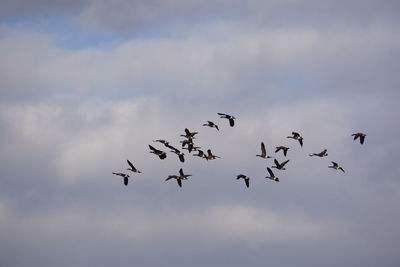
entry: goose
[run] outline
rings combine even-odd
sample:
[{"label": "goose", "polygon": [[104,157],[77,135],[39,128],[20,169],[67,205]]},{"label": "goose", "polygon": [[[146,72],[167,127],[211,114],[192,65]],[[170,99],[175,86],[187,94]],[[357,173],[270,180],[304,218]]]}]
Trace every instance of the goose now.
[{"label": "goose", "polygon": [[170,143],[168,141],[161,139],[156,139],[158,140],[153,140],[153,142],[157,142],[161,143],[165,145],[168,145]]},{"label": "goose", "polygon": [[174,150],[169,151],[175,153],[177,155],[178,155],[179,158],[182,163],[184,162],[184,153],[177,149],[171,146],[171,150],[172,149]]},{"label": "goose", "polygon": [[310,157],[314,156],[323,157],[328,156],[327,151],[327,149],[324,149],[323,151],[319,153],[315,153],[309,154]]},{"label": "goose", "polygon": [[283,150],[283,153],[285,157],[287,156],[287,152],[289,149],[289,147],[281,146],[277,146],[279,147],[276,147],[275,153],[280,152],[278,151]]},{"label": "goose", "polygon": [[276,166],[272,166],[272,168],[275,168],[279,170],[285,170],[284,166],[290,161],[288,160],[287,160],[281,163],[278,162],[277,159],[274,159],[274,162]]},{"label": "goose", "polygon": [[355,139],[360,138],[360,143],[363,144],[366,136],[366,134],[358,132],[359,133],[352,134],[353,137],[354,135],[354,140],[357,140]]},{"label": "goose", "polygon": [[240,175],[237,175],[236,179],[238,180],[240,179],[244,179],[247,189],[249,187],[249,183],[250,177],[247,176],[242,174],[238,174]]},{"label": "goose", "polygon": [[197,151],[202,147],[196,146],[192,145],[194,144],[189,144],[188,147],[184,147],[182,148],[189,151],[190,154],[191,152],[192,151]]},{"label": "goose", "polygon": [[208,149],[207,152],[207,156],[208,160],[212,160],[217,158],[221,158],[220,157],[212,154],[211,149]]},{"label": "goose", "polygon": [[296,132],[292,132],[292,136],[287,136],[287,138],[291,138],[295,140],[298,140],[301,146],[303,146],[303,138],[304,137],[300,136],[300,134]]},{"label": "goose", "polygon": [[185,135],[179,135],[182,136],[189,139],[190,138],[194,138],[192,139],[196,138],[194,136],[199,133],[197,132],[190,132],[186,127],[185,130]]},{"label": "goose", "polygon": [[332,166],[328,166],[328,168],[332,168],[337,170],[341,170],[341,171],[345,172],[344,169],[335,162],[332,161],[333,166],[332,164]]},{"label": "goose", "polygon": [[127,174],[123,173],[118,173],[112,172],[112,174],[117,175],[123,177],[124,185],[127,186],[128,184],[128,178],[131,177]]},{"label": "goose", "polygon": [[275,176],[272,170],[268,167],[267,166],[267,171],[268,171],[270,176],[266,176],[265,178],[268,178],[277,182],[279,182],[279,178]]},{"label": "goose", "polygon": [[269,156],[267,156],[265,146],[263,142],[261,142],[261,154],[259,155],[255,155],[262,158],[272,158]]},{"label": "goose", "polygon": [[207,121],[207,124],[203,124],[203,126],[207,126],[212,128],[216,128],[219,132],[218,124],[217,126],[214,122],[210,121]]},{"label": "goose", "polygon": [[216,113],[221,116],[219,117],[221,118],[225,118],[229,120],[229,123],[232,128],[234,125],[234,121],[236,118],[234,116],[222,113]]},{"label": "goose", "polygon": [[151,149],[150,153],[152,153],[158,156],[160,156],[158,157],[162,160],[166,158],[166,154],[165,152],[154,148],[153,146],[149,145],[150,151]]},{"label": "goose", "polygon": [[182,182],[180,178],[178,177],[180,176],[174,175],[169,175],[166,179],[165,181],[167,181],[171,179],[176,179],[179,187],[182,187]]},{"label": "goose", "polygon": [[132,163],[128,160],[127,161],[128,165],[129,163],[130,168],[126,169],[129,170],[135,173],[141,173],[141,171],[134,167]]}]

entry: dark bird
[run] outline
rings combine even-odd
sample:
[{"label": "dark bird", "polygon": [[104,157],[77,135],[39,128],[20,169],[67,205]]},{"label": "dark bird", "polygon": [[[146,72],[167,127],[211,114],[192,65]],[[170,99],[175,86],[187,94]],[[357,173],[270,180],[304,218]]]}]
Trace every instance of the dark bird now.
[{"label": "dark bird", "polygon": [[184,153],[177,149],[171,146],[171,149],[174,149],[170,151],[174,153],[177,155],[178,155],[179,158],[181,162],[184,162]]},{"label": "dark bird", "polygon": [[112,172],[112,174],[117,175],[123,177],[124,185],[127,186],[128,184],[128,178],[131,177],[127,174],[123,173],[118,173]]},{"label": "dark bird", "polygon": [[232,128],[234,125],[234,121],[236,118],[234,116],[222,113],[216,113],[221,116],[219,117],[221,118],[225,118],[229,120],[229,123]]},{"label": "dark bird", "polygon": [[358,132],[359,133],[352,134],[353,137],[354,135],[354,140],[357,140],[355,139],[360,138],[360,143],[363,144],[366,136],[366,134]]},{"label": "dark bird", "polygon": [[170,175],[166,178],[166,182],[167,181],[171,179],[176,179],[179,186],[180,187],[182,187],[182,180],[187,180],[188,178],[189,177],[193,175],[188,174],[184,174],[182,167],[179,171],[179,175]]},{"label": "dark bird", "polygon": [[174,175],[169,175],[166,179],[165,181],[167,181],[171,179],[176,179],[179,187],[182,187],[182,182],[180,178],[178,177],[180,176]]},{"label": "dark bird", "polygon": [[303,138],[304,137],[300,136],[300,134],[296,132],[292,132],[292,136],[287,136],[287,138],[291,138],[295,140],[298,140],[301,146],[303,146]]},{"label": "dark bird", "polygon": [[337,163],[332,161],[333,166],[332,164],[332,166],[328,166],[328,168],[332,168],[337,170],[341,170],[341,171],[345,172],[343,168],[338,165]]},{"label": "dark bird", "polygon": [[193,142],[192,144],[188,144],[188,147],[184,147],[182,148],[189,151],[190,154],[192,151],[197,151],[202,147],[196,146],[194,146]]},{"label": "dark bird", "polygon": [[141,173],[141,171],[134,167],[132,163],[128,160],[127,161],[128,165],[129,163],[130,168],[126,169],[129,170],[135,173]]},{"label": "dark bird", "polygon": [[179,135],[182,136],[189,139],[190,137],[190,139],[194,138],[192,139],[196,138],[194,136],[199,133],[197,132],[190,132],[186,127],[185,130],[185,135]]},{"label": "dark bird", "polygon": [[220,157],[212,154],[211,149],[208,149],[207,152],[207,158],[208,160],[212,160],[217,158],[221,158]]},{"label": "dark bird", "polygon": [[267,171],[268,171],[270,176],[266,176],[266,178],[268,178],[277,182],[279,182],[279,178],[275,176],[272,170],[268,167],[267,166]]},{"label": "dark bird", "polygon": [[240,179],[244,179],[246,186],[247,187],[249,187],[249,183],[250,177],[247,176],[242,174],[238,174],[240,175],[237,175],[236,179],[238,180]]},{"label": "dark bird", "polygon": [[314,156],[323,157],[328,156],[327,151],[327,149],[324,149],[323,151],[319,153],[314,153],[308,155],[310,156]]},{"label": "dark bird", "polygon": [[219,132],[218,124],[217,126],[214,122],[210,121],[207,121],[207,124],[203,124],[203,126],[207,126],[212,128],[216,128]]},{"label": "dark bird", "polygon": [[281,146],[277,146],[279,147],[276,147],[275,153],[280,152],[278,151],[283,150],[283,153],[285,157],[287,156],[287,152],[289,149],[289,147]]},{"label": "dark bird", "polygon": [[287,160],[281,163],[278,162],[277,159],[274,159],[274,162],[276,166],[272,166],[272,168],[275,168],[279,170],[285,170],[284,166],[290,161],[288,160]]},{"label": "dark bird", "polygon": [[259,155],[255,155],[262,158],[271,158],[271,157],[267,155],[265,146],[263,142],[261,142],[261,154]]},{"label": "dark bird", "polygon": [[179,142],[182,143],[182,148],[185,148],[186,145],[188,150],[190,154],[194,147],[193,139],[191,138],[187,138],[189,139],[186,139],[182,141]]},{"label": "dark bird", "polygon": [[149,145],[150,151],[151,149],[150,153],[152,153],[158,156],[160,156],[158,157],[162,160],[166,158],[166,154],[165,152],[154,148],[153,146]]}]

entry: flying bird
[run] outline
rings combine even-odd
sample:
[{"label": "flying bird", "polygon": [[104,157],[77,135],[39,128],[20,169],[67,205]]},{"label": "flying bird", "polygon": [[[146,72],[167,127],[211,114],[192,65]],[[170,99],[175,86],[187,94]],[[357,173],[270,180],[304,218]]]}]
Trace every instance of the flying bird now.
[{"label": "flying bird", "polygon": [[279,163],[277,159],[274,159],[274,162],[276,166],[272,166],[272,168],[275,168],[279,170],[285,170],[284,166],[290,161],[288,160],[287,160],[281,163]]},{"label": "flying bird", "polygon": [[289,147],[281,146],[277,146],[279,147],[276,147],[275,153],[280,152],[278,151],[282,150],[285,157],[287,156],[287,152],[289,149]]},{"label": "flying bird", "polygon": [[183,180],[187,180],[188,178],[189,177],[193,175],[189,174],[184,174],[183,170],[184,169],[180,168],[179,173],[179,178]]},{"label": "flying bird", "polygon": [[212,128],[216,128],[219,132],[218,124],[217,126],[214,122],[210,121],[207,121],[207,124],[203,124],[203,126],[207,126]]},{"label": "flying bird", "polygon": [[184,162],[185,161],[184,157],[184,153],[177,149],[171,146],[171,149],[174,149],[170,151],[174,153],[177,155],[178,155],[179,158],[181,162]]},{"label": "flying bird", "polygon": [[255,155],[262,158],[271,158],[271,157],[267,155],[265,146],[263,142],[261,142],[261,154],[259,155]]},{"label": "flying bird", "polygon": [[358,132],[359,133],[352,134],[353,137],[354,135],[354,139],[355,141],[358,137],[360,139],[360,143],[363,144],[366,136],[366,134]]},{"label": "flying bird", "polygon": [[194,139],[195,138],[194,136],[199,133],[197,132],[190,132],[186,127],[185,130],[185,135],[179,135],[189,139],[189,138],[193,139],[192,138]]},{"label": "flying bird", "polygon": [[303,138],[304,137],[300,136],[300,134],[296,132],[292,132],[292,136],[287,136],[287,138],[291,138],[295,140],[298,140],[301,146],[303,146]]},{"label": "flying bird", "polygon": [[345,172],[344,169],[335,162],[332,161],[333,166],[332,164],[332,166],[328,166],[328,168],[332,168],[337,170],[341,170],[341,171]]},{"label": "flying bird", "polygon": [[129,170],[135,173],[141,173],[141,171],[134,167],[134,166],[128,159],[127,162],[129,164],[130,168],[126,169]]},{"label": "flying bird", "polygon": [[150,153],[152,153],[158,156],[160,156],[158,157],[162,160],[166,158],[166,153],[163,151],[157,149],[150,145],[149,144],[150,151],[151,149]]},{"label": "flying bird", "polygon": [[314,156],[323,157],[328,156],[327,151],[327,149],[324,149],[323,151],[319,153],[315,153],[309,154],[310,157]]},{"label": "flying bird", "polygon": [[234,116],[222,113],[216,113],[221,116],[219,117],[221,118],[225,118],[229,120],[229,123],[232,128],[234,125],[234,121],[236,118]]},{"label": "flying bird", "polygon": [[112,172],[112,174],[117,175],[123,177],[124,185],[127,186],[128,184],[128,178],[131,177],[127,174],[123,173],[118,173]]},{"label": "flying bird", "polygon": [[249,187],[249,183],[250,177],[247,176],[242,174],[238,174],[240,175],[237,175],[236,179],[238,180],[240,179],[244,179],[247,189]]},{"label": "flying bird", "polygon": [[267,166],[267,171],[268,171],[270,176],[266,176],[266,178],[268,178],[274,181],[279,182],[279,178],[275,176],[272,170],[268,167]]}]

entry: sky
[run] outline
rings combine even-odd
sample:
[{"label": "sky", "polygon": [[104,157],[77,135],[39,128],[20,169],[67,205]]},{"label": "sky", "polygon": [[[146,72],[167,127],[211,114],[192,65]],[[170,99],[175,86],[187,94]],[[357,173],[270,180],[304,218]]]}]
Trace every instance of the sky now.
[{"label": "sky", "polygon": [[[230,266],[399,266],[400,224],[400,168],[397,162],[400,145],[397,139],[400,128],[398,105],[400,98],[400,3],[396,1],[359,0],[339,1],[323,0],[246,1],[148,0],[5,1],[0,0],[0,266]],[[180,163],[177,156],[151,140],[166,139],[177,148],[185,128],[199,132],[194,142],[205,150],[210,149],[222,159],[207,161],[185,153],[186,162]],[[273,160],[257,158],[262,140],[271,155],[282,161],[286,158],[273,150],[280,145],[289,146],[287,170],[274,171],[281,181],[277,183],[265,178]],[[143,173],[131,175],[129,186],[111,172],[128,172],[127,158]],[[168,175],[177,174],[180,168],[192,175],[180,189],[175,181],[165,181]],[[168,152],[165,161],[148,152],[148,144]],[[230,128],[227,120],[219,118],[218,111],[236,116],[236,125]],[[295,130],[304,137],[304,147],[287,137]],[[357,132],[367,133],[364,145],[354,140],[351,135]],[[242,173],[250,176],[250,188],[235,176]],[[202,126],[208,120],[218,123],[220,131]],[[338,162],[346,172],[329,169],[331,161]],[[328,157],[320,158],[307,156],[328,149]]]}]

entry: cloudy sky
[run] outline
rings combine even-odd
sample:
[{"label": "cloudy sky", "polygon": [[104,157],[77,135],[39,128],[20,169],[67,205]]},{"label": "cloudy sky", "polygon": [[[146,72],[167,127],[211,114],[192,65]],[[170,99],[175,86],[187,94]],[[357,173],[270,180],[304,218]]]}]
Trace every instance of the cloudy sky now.
[{"label": "cloudy sky", "polygon": [[[324,0],[276,1],[118,0],[32,1],[0,1],[0,266],[7,266],[295,266],[399,266],[400,225],[400,168],[398,162],[400,120],[398,105],[400,98],[400,5],[398,1],[359,0],[341,1]],[[184,164],[171,152],[164,161],[149,153],[148,146],[155,139],[167,139],[177,147],[186,127],[199,133],[195,143],[223,158],[210,162],[188,155]],[[268,152],[284,161],[283,155],[273,153],[276,145],[289,145],[287,170],[274,172],[281,180],[278,184],[266,178],[266,168],[274,163],[254,156],[259,153],[261,140],[265,142]],[[133,175],[127,188],[113,172],[125,172],[128,158],[144,173]],[[181,167],[193,176],[179,188],[175,181],[164,182],[167,176],[178,172]],[[229,127],[228,121],[217,117],[217,111],[233,114],[237,119],[235,127]],[[296,130],[304,136],[304,147],[285,137]],[[364,146],[352,140],[351,134],[358,131],[367,133]],[[234,177],[241,172],[251,177],[249,189]],[[327,148],[329,156],[325,158],[308,157],[308,153],[319,152]],[[220,125],[220,132],[201,125],[210,119]],[[332,160],[341,164],[347,173],[327,168]]]}]

